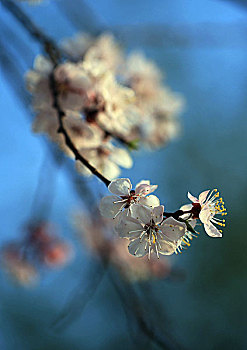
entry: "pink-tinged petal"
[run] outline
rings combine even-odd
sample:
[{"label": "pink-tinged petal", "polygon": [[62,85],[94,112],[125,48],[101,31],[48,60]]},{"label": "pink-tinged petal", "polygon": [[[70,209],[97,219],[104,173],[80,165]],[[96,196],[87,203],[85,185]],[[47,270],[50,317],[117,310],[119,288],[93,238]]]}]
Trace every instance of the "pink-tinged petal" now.
[{"label": "pink-tinged petal", "polygon": [[158,186],[156,185],[141,184],[137,186],[136,187],[135,191],[137,195],[145,196],[153,192]]},{"label": "pink-tinged petal", "polygon": [[121,198],[111,195],[113,196],[107,196],[102,198],[101,202],[99,207],[101,215],[108,218],[114,218],[119,214],[126,204],[126,201],[121,201]]},{"label": "pink-tinged petal", "polygon": [[162,205],[159,206],[154,208],[152,212],[152,218],[155,224],[158,224],[163,220],[164,206]]},{"label": "pink-tinged petal", "polygon": [[152,208],[156,207],[160,205],[160,201],[159,198],[154,195],[148,195],[150,196],[140,198],[139,203],[139,204],[147,206]]},{"label": "pink-tinged petal", "polygon": [[171,217],[167,219],[160,225],[160,229],[164,237],[171,241],[172,242],[177,242],[180,238],[184,236],[186,229],[186,224],[178,221]]},{"label": "pink-tinged petal", "polygon": [[140,236],[143,231],[143,227],[139,222],[139,221],[133,218],[129,217],[124,217],[126,218],[121,219],[119,223],[116,225],[115,230],[118,233],[119,237],[123,238],[134,239],[140,237]]},{"label": "pink-tinged petal", "polygon": [[145,184],[146,185],[150,185],[150,181],[148,180],[144,180],[140,181],[138,184],[137,182],[136,188],[141,185]]},{"label": "pink-tinged petal", "polygon": [[199,216],[200,221],[204,224],[208,224],[210,221],[210,220],[214,215],[214,213],[212,213],[209,207],[206,206],[200,211]]},{"label": "pink-tinged petal", "polygon": [[163,239],[159,239],[158,250],[159,248],[159,253],[162,255],[173,255],[171,254],[175,253],[177,246],[176,244],[169,241]]},{"label": "pink-tinged petal", "polygon": [[130,254],[135,256],[138,257],[142,257],[146,255],[148,251],[148,248],[145,249],[147,242],[144,238],[140,243],[140,239],[138,237],[137,239],[131,240],[129,245],[128,248]]},{"label": "pink-tinged petal", "polygon": [[203,192],[199,195],[199,203],[202,205],[205,201],[207,197],[209,192],[211,191],[209,190],[207,190]]},{"label": "pink-tinged petal", "polygon": [[133,204],[130,209],[132,218],[135,218],[145,225],[145,224],[149,224],[151,220],[151,217],[152,213],[151,208],[137,204]]},{"label": "pink-tinged petal", "polygon": [[217,238],[222,237],[222,233],[210,222],[208,224],[204,224],[204,228],[207,234],[211,237]]},{"label": "pink-tinged petal", "polygon": [[130,193],[131,188],[132,190],[132,185],[129,179],[127,178],[118,178],[120,179],[113,180],[108,187],[109,191],[114,194],[120,196],[128,196]]},{"label": "pink-tinged petal", "polygon": [[199,200],[195,197],[189,192],[188,191],[187,196],[193,203],[199,203]]}]

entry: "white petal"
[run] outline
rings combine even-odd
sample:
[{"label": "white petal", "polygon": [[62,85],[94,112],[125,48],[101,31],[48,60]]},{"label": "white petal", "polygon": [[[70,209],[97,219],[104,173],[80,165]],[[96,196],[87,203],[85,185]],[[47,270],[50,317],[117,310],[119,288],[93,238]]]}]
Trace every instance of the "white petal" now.
[{"label": "white petal", "polygon": [[34,64],[35,70],[39,72],[40,73],[45,75],[50,73],[51,72],[53,67],[51,61],[49,60],[45,57],[41,55],[38,55],[35,59]]},{"label": "white petal", "polygon": [[210,220],[214,215],[214,213],[212,213],[209,207],[206,206],[200,211],[199,216],[200,221],[204,224],[208,224],[210,221]]},{"label": "white petal", "polygon": [[131,216],[135,218],[141,222],[141,223],[145,224],[149,224],[151,220],[151,217],[152,213],[151,208],[137,204],[133,204],[130,209],[131,211]]},{"label": "white petal", "polygon": [[162,205],[159,206],[154,208],[152,212],[152,219],[153,219],[155,224],[156,224],[160,223],[163,219],[164,206]]},{"label": "white petal", "polygon": [[145,247],[147,242],[144,238],[140,243],[140,239],[138,238],[131,241],[128,247],[129,253],[137,257],[142,257],[146,255],[148,251],[148,249],[145,249]]},{"label": "white petal", "polygon": [[111,160],[120,166],[126,168],[131,168],[133,164],[133,162],[132,158],[131,158],[129,153],[124,149],[116,148],[114,148],[114,150],[111,155]]},{"label": "white petal", "polygon": [[205,202],[206,198],[207,197],[209,192],[211,191],[209,190],[207,190],[203,192],[199,195],[199,203],[202,204]]},{"label": "white petal", "polygon": [[207,234],[211,237],[222,237],[222,233],[210,222],[208,224],[204,224],[204,228]]},{"label": "white petal", "polygon": [[115,230],[121,238],[127,238],[132,239],[140,237],[141,234],[143,230],[143,226],[139,223],[139,221],[133,218],[129,217],[124,217],[126,218],[121,219],[119,223],[116,225]]},{"label": "white petal", "polygon": [[[190,211],[192,209],[193,205],[191,204],[186,204],[182,206],[181,205],[180,210],[185,211]],[[180,217],[185,220],[189,218],[191,214],[189,213],[187,213],[180,216]]]},{"label": "white petal", "polygon": [[97,166],[93,164],[91,165],[94,165],[96,169],[100,170],[101,173],[107,178],[111,180],[118,177],[121,172],[120,168],[113,162],[108,159],[107,159],[99,166]]},{"label": "white petal", "polygon": [[139,204],[147,206],[152,208],[156,207],[160,205],[160,201],[159,198],[154,195],[148,195],[150,196],[140,198],[139,203]]},{"label": "white petal", "polygon": [[164,239],[159,239],[159,244],[161,245],[158,245],[159,253],[163,255],[171,255],[176,251],[177,245],[169,241],[163,240]]},{"label": "white petal", "polygon": [[123,195],[128,196],[130,193],[131,188],[132,190],[132,185],[129,179],[127,178],[118,178],[120,179],[113,180],[108,187],[109,191],[114,194],[121,196]]},{"label": "white petal", "polygon": [[151,185],[142,183],[142,184],[137,185],[135,189],[136,194],[138,194],[144,196],[148,194],[153,192],[158,186],[156,185]]},{"label": "white petal", "polygon": [[187,211],[191,210],[193,206],[192,204],[186,204],[182,206],[181,205],[180,210]]},{"label": "white petal", "polygon": [[189,191],[187,194],[187,195],[190,200],[194,203],[199,203],[199,200],[191,194],[190,193]]},{"label": "white petal", "polygon": [[118,202],[122,199],[116,196],[105,196],[107,197],[103,197],[100,203],[100,205],[99,207],[101,215],[108,218],[115,218],[118,213],[123,209],[126,203],[127,202]]},{"label": "white petal", "polygon": [[171,217],[167,219],[160,225],[160,229],[165,237],[171,241],[173,242],[177,242],[185,233],[186,229],[186,227],[185,223],[180,222]]}]

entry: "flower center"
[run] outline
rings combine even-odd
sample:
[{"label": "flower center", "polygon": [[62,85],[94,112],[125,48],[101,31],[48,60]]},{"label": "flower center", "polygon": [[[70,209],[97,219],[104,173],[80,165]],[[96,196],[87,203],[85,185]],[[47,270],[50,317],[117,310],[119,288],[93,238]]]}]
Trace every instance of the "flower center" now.
[{"label": "flower center", "polygon": [[200,203],[192,203],[193,206],[191,210],[192,215],[192,219],[197,219],[199,218],[200,210],[201,212],[201,207]]}]

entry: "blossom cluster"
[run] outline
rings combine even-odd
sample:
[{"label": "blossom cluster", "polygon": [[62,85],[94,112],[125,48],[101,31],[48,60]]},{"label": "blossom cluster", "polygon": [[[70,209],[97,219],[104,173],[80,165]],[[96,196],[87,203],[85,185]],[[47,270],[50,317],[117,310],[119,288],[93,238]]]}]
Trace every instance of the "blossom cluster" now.
[{"label": "blossom cluster", "polygon": [[[170,91],[169,87],[162,85],[162,74],[156,66],[139,53],[132,53],[126,59],[119,46],[110,34],[104,34],[95,39],[87,35],[81,34],[75,38],[64,41],[61,45],[61,49],[69,59],[54,67],[50,59],[40,55],[35,59],[34,68],[26,74],[27,87],[32,95],[32,105],[36,115],[33,125],[33,132],[48,134],[51,140],[57,143],[67,155],[73,157],[71,150],[66,146],[63,135],[57,133],[59,124],[56,110],[54,106],[54,97],[50,81],[52,71],[55,81],[55,85],[59,106],[65,114],[64,122],[67,133],[82,156],[89,161],[104,176],[110,179],[118,177],[120,173],[120,167],[130,168],[133,162],[129,150],[136,148],[139,143],[154,147],[160,147],[176,135],[179,128],[178,116],[183,104],[182,98]],[[85,175],[91,175],[82,163],[76,162],[76,167],[79,172]],[[124,144],[127,148],[122,148],[120,144]]]},{"label": "blossom cluster", "polygon": [[112,195],[103,197],[100,204],[100,211],[102,216],[116,220],[115,230],[119,237],[128,239],[129,243],[128,247],[129,253],[137,257],[142,257],[147,254],[150,260],[152,250],[158,255],[171,255],[174,253],[180,252],[183,247],[190,246],[190,240],[198,234],[194,229],[198,219],[203,223],[206,233],[212,237],[222,237],[222,231],[217,229],[215,225],[225,226],[225,220],[216,217],[218,214],[222,216],[226,215],[226,211],[222,198],[219,198],[219,192],[215,189],[211,191],[208,190],[201,193],[198,199],[188,192],[188,197],[193,203],[182,206],[179,210],[174,213],[168,213],[164,211],[164,206],[160,204],[159,198],[151,194],[157,187],[157,185],[150,185],[149,181],[144,180],[137,184],[134,190],[129,179],[125,178],[119,178],[111,182],[108,188]]},{"label": "blossom cluster", "polygon": [[72,247],[56,235],[54,227],[50,223],[44,222],[33,224],[28,227],[25,237],[21,241],[8,243],[2,248],[1,255],[1,263],[4,268],[13,279],[20,284],[27,286],[35,284],[39,277],[39,271],[42,267],[51,268],[56,268],[64,266],[72,257]]}]

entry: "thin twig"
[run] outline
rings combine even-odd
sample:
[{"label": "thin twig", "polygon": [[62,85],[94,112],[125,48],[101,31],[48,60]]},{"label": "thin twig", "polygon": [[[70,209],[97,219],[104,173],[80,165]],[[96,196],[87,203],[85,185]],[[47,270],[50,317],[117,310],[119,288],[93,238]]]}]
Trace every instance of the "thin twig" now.
[{"label": "thin twig", "polygon": [[[63,123],[63,118],[67,116],[61,108],[58,101],[58,92],[56,87],[56,83],[54,75],[54,70],[53,71],[50,76],[50,86],[53,97],[53,106],[57,112],[59,124],[59,127],[57,132],[62,134],[64,135],[65,143],[67,146],[72,152],[74,154],[75,160],[79,160],[85,167],[91,171],[91,173],[97,177],[108,187],[111,181],[110,181],[105,177],[94,167],[82,156],[73,143],[66,130]],[[55,69],[56,65],[54,68]]]}]

